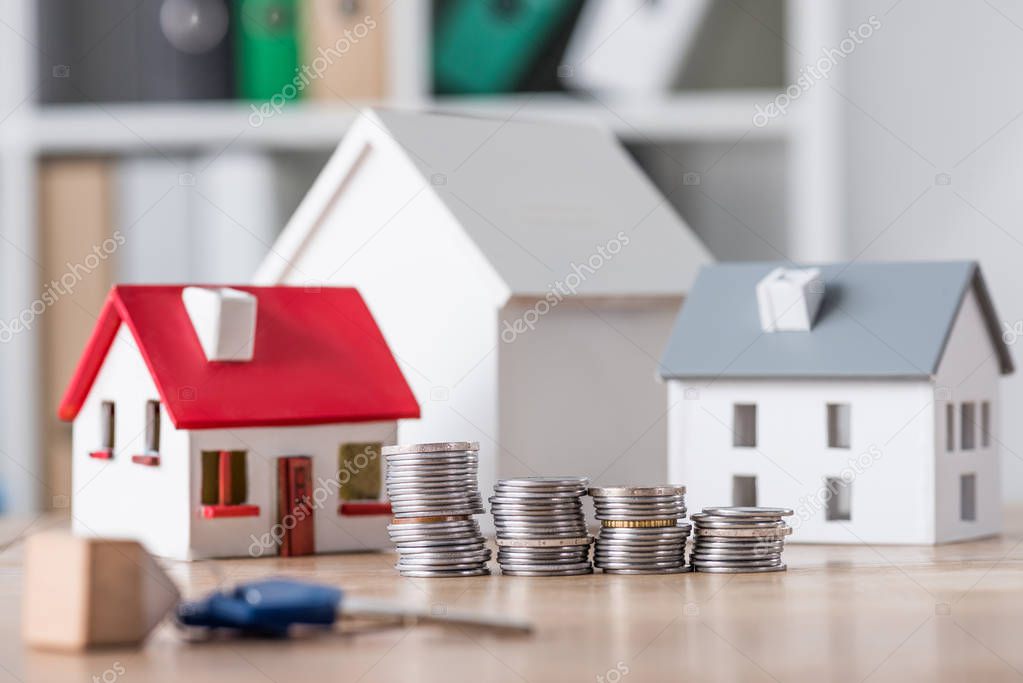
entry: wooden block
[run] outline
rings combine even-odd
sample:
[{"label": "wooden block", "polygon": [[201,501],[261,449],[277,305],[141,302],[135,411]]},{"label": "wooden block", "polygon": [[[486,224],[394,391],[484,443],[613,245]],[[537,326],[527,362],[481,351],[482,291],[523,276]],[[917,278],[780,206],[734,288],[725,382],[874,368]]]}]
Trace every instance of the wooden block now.
[{"label": "wooden block", "polygon": [[29,537],[26,547],[22,634],[27,645],[43,649],[80,650],[94,647],[120,645],[138,646],[181,599],[175,585],[140,544],[134,541],[85,538],[76,537],[67,532],[47,532]]}]

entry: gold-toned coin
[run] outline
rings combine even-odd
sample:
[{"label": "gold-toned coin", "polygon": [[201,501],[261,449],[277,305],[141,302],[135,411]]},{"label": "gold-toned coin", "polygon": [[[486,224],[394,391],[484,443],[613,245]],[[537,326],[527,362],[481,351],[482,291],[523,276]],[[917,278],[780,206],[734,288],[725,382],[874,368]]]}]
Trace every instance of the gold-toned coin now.
[{"label": "gold-toned coin", "polygon": [[664,519],[662,520],[602,520],[600,525],[604,528],[658,528],[673,527],[678,525],[678,520],[674,519]]},{"label": "gold-toned coin", "polygon": [[467,521],[473,518],[468,515],[458,515],[454,516],[433,516],[425,517],[403,518],[393,518],[391,523],[396,524],[432,523],[446,522]]},{"label": "gold-toned coin", "polygon": [[778,528],[756,528],[750,529],[746,528],[730,529],[707,529],[697,526],[695,530],[695,535],[702,537],[739,538],[771,538],[769,539],[781,538],[791,534],[793,530],[792,527],[786,526]]}]

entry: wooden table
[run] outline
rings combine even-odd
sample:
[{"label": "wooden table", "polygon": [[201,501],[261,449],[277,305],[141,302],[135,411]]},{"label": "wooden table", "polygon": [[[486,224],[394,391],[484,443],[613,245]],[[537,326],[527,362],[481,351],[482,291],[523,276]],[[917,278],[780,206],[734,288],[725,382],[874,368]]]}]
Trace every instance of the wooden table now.
[{"label": "wooden table", "polygon": [[[358,595],[398,598],[423,604],[503,611],[534,620],[538,631],[531,637],[500,637],[481,632],[433,627],[323,634],[291,641],[241,641],[192,644],[181,642],[170,625],[161,628],[142,651],[111,650],[75,656],[25,650],[19,638],[21,551],[17,545],[0,554],[0,681],[266,681],[608,681],[836,680],[841,681],[969,680],[974,682],[1023,679],[1023,509],[1008,513],[1008,532],[1000,538],[938,547],[789,546],[785,552],[789,572],[757,575],[594,576],[538,579],[505,577],[433,580],[401,578],[392,568],[394,557],[388,553],[193,563],[165,563],[188,597],[197,596],[221,583],[279,574],[335,583]],[[4,527],[8,539],[25,527],[8,522]]]}]

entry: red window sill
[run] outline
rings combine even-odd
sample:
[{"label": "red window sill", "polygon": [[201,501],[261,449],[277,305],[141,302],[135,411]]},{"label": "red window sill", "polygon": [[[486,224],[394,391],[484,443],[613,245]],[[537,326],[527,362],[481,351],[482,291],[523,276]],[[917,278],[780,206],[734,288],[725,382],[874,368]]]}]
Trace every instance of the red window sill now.
[{"label": "red window sill", "polygon": [[392,508],[390,502],[384,502],[372,501],[370,502],[345,502],[340,505],[338,509],[338,514],[346,516],[388,516],[392,515]]},{"label": "red window sill", "polygon": [[160,466],[160,455],[148,454],[146,455],[133,455],[131,459],[133,463],[148,466]]},{"label": "red window sill", "polygon": [[89,457],[96,459],[109,460],[113,459],[113,451],[110,449],[101,449],[103,450],[94,451],[89,453]]},{"label": "red window sill", "polygon": [[260,509],[258,505],[204,505],[202,508],[202,516],[207,519],[247,517],[252,517],[260,515]]}]

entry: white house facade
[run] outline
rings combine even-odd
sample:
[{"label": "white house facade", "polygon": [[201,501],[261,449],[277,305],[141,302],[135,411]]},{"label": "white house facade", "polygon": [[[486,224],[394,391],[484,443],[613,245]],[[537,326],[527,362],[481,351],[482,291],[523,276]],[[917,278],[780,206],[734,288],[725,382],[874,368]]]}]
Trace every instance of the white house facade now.
[{"label": "white house facade", "polygon": [[[266,288],[245,288],[266,310],[256,316],[253,355],[247,360],[209,361],[181,301],[182,287],[118,287],[114,289],[60,410],[64,419],[74,419],[72,524],[75,534],[140,540],[155,555],[183,560],[383,549],[389,546],[386,530],[391,511],[384,497],[381,446],[394,443],[398,418],[415,416],[415,401],[377,331],[369,351],[363,345],[375,328],[357,293],[351,290],[306,291],[299,288],[271,288],[276,296],[272,302]],[[359,342],[336,341],[330,350],[319,345],[338,331],[334,326],[316,332],[292,326],[312,313],[324,317],[327,311],[347,310],[350,339],[359,336]],[[373,408],[361,415],[331,401],[329,391],[344,392],[374,376],[379,385],[363,396]],[[291,374],[281,362],[282,339],[289,353],[314,357]],[[294,380],[318,398],[304,404],[294,399],[280,383]],[[345,376],[345,365],[362,362],[376,369],[360,377]],[[166,312],[177,332],[168,344],[158,321]],[[236,383],[251,374],[255,375],[260,394]],[[343,362],[326,363],[316,353],[337,354]],[[235,412],[223,410],[223,404],[248,402]],[[286,308],[296,315],[290,321],[282,316]],[[307,381],[314,372],[322,375],[319,382]],[[322,350],[302,349],[304,343]]]},{"label": "white house facade", "polygon": [[381,111],[365,112],[346,136],[267,257],[255,280],[261,284],[349,284],[360,288],[422,407],[422,419],[399,423],[399,442],[477,440],[483,444],[480,467],[481,489],[489,492],[498,476],[562,473],[587,475],[597,482],[655,483],[666,478],[666,387],[656,378],[657,359],[668,338],[674,315],[699,266],[711,260],[707,252],[609,132],[585,126]]},{"label": "white house facade", "polygon": [[[714,505],[768,505],[794,508],[792,542],[933,544],[997,534],[1001,528],[1001,505],[997,441],[998,379],[1013,368],[979,270],[973,263],[837,264],[819,267],[815,281],[824,284],[818,310],[807,306],[809,329],[765,330],[754,291],[780,264],[717,265],[703,271],[679,319],[663,363],[669,388],[669,469],[671,482],[687,484],[691,510]],[[777,311],[806,305],[788,300]]]}]

